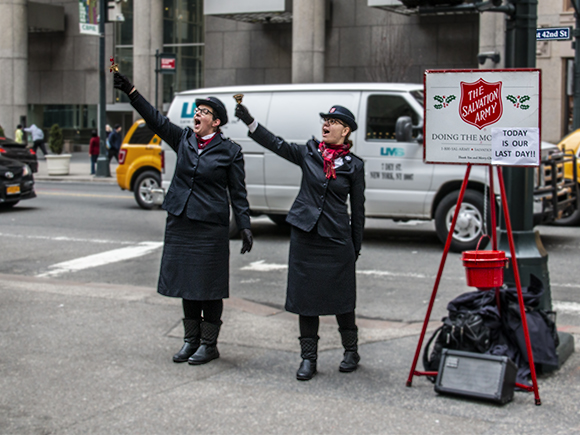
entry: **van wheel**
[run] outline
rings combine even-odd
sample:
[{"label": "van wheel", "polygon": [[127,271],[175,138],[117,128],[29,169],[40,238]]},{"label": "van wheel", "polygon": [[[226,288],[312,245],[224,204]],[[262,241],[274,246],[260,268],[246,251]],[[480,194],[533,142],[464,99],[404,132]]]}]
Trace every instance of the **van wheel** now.
[{"label": "van wheel", "polygon": [[286,221],[286,215],[274,214],[267,214],[268,218],[274,223],[279,226],[289,226],[289,225]]},{"label": "van wheel", "polygon": [[[483,233],[483,207],[484,199],[482,193],[472,190],[466,190],[456,224],[450,250],[454,252],[459,252],[475,249],[479,240]],[[442,243],[446,243],[448,234],[454,215],[459,194],[459,191],[454,191],[444,197],[437,207],[435,215],[435,223],[437,235]],[[488,220],[487,225],[488,231],[491,231],[491,218],[488,206],[487,218]]]},{"label": "van wheel", "polygon": [[236,239],[240,238],[240,231],[238,228],[237,224],[231,205],[228,207],[230,208],[229,213],[230,218],[229,221],[229,238],[232,239]]},{"label": "van wheel", "polygon": [[160,188],[161,182],[159,174],[152,171],[145,171],[138,176],[134,185],[134,193],[136,201],[141,208],[149,210],[154,208],[153,197],[151,190]]}]

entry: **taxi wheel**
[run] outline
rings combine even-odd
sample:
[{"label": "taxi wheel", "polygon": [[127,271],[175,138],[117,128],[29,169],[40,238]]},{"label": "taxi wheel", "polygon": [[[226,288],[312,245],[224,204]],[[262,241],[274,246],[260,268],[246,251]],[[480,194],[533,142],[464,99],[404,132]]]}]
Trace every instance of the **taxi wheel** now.
[{"label": "taxi wheel", "polygon": [[158,173],[151,171],[145,171],[138,176],[134,185],[134,193],[136,201],[141,208],[149,210],[158,207],[153,202],[153,195],[151,190],[160,188],[161,184],[160,176]]}]

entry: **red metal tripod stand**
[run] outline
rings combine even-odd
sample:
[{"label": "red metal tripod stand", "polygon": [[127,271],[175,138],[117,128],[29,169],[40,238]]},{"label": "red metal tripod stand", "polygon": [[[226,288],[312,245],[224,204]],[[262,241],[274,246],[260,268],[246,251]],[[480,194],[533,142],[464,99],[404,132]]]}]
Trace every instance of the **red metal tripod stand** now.
[{"label": "red metal tripod stand", "polygon": [[[521,317],[532,381],[532,386],[516,383],[517,387],[527,391],[534,391],[535,405],[541,405],[530,339],[517,262],[512,230],[501,168],[497,166],[497,173],[500,187],[502,207],[511,255],[511,259],[516,286]],[[415,370],[421,350],[442,274],[451,243],[455,227],[467,185],[472,164],[468,162],[465,176],[460,191],[452,222],[449,231],[429,304],[412,365],[406,385],[411,387],[413,376],[437,376],[438,372],[429,372]],[[490,203],[492,226],[492,249],[497,251],[496,215],[495,210],[495,201],[491,199]],[[492,165],[488,164],[491,196],[494,192]],[[500,290],[496,288],[496,296]]]}]

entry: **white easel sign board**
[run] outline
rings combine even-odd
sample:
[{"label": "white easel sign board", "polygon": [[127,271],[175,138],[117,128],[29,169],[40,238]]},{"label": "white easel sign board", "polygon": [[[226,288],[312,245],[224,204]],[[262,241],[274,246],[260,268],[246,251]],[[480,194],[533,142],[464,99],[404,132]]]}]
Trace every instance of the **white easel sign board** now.
[{"label": "white easel sign board", "polygon": [[538,166],[540,162],[541,75],[539,69],[511,69],[509,70],[427,70],[424,77],[425,96],[424,141],[424,159],[425,163],[484,164],[518,166]]}]

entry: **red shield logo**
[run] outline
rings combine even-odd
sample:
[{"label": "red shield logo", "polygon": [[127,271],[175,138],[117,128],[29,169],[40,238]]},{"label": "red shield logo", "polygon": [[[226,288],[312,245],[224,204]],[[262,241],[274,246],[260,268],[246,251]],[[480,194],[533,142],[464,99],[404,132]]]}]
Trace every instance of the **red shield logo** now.
[{"label": "red shield logo", "polygon": [[475,126],[480,129],[497,122],[501,117],[503,113],[503,109],[501,93],[502,82],[489,83],[480,78],[475,82],[471,83],[461,82],[461,97],[459,105],[459,112],[461,119],[467,123]]}]

